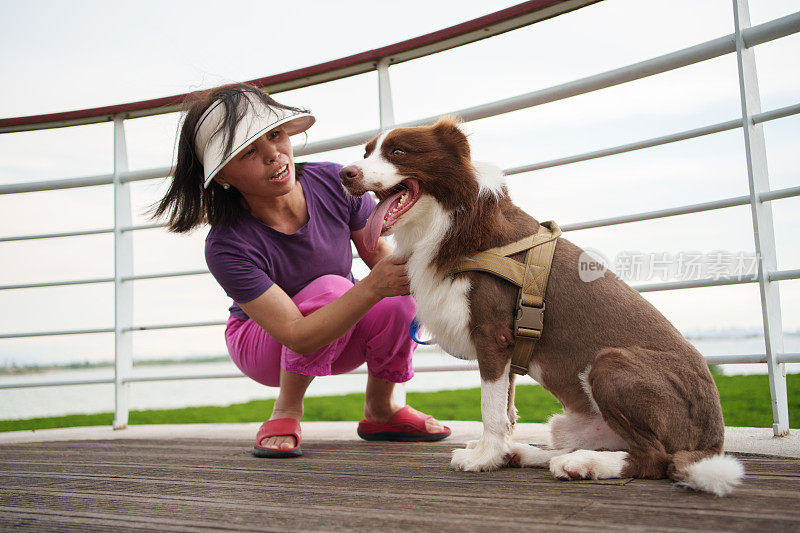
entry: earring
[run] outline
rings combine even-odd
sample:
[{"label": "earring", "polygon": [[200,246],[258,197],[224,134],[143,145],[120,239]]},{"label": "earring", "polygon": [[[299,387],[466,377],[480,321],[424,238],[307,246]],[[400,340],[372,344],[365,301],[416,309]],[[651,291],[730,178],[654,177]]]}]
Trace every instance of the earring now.
[{"label": "earring", "polygon": [[223,189],[228,190],[230,187],[230,185],[226,183],[222,185],[223,187]]}]

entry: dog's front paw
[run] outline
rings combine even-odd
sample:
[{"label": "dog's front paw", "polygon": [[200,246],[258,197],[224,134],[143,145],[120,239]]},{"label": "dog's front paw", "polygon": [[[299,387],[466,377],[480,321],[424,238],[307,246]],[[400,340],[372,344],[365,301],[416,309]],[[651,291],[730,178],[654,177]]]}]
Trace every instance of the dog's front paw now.
[{"label": "dog's front paw", "polygon": [[466,442],[465,447],[467,449],[472,449],[476,448],[478,444],[481,441],[476,439],[477,440],[471,440]]},{"label": "dog's front paw", "polygon": [[573,452],[555,457],[550,460],[550,471],[556,478],[565,480],[580,479],[601,479],[620,478],[628,456],[625,451],[604,451],[578,450]]},{"label": "dog's front paw", "polygon": [[452,456],[451,465],[454,469],[464,471],[471,471],[475,472],[496,470],[508,463],[507,457],[510,451],[507,446],[496,446],[488,445],[484,442],[479,441],[471,448],[454,450]]}]

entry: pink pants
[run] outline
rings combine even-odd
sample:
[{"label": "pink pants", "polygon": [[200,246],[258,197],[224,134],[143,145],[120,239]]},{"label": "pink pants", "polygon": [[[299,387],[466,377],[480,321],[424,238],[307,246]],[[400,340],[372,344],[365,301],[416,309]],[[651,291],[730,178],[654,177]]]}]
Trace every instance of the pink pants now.
[{"label": "pink pants", "polygon": [[[226,325],[225,337],[229,353],[233,361],[244,374],[257,382],[270,386],[279,386],[280,369],[303,375],[318,376],[347,373],[366,362],[369,375],[396,383],[407,382],[413,375],[412,356],[417,344],[409,337],[409,327],[417,309],[411,296],[385,298],[371,309],[350,331],[330,344],[307,355],[303,355],[292,351],[271,337],[253,320],[230,317]],[[339,276],[327,275],[316,279],[291,298],[305,316],[337,299],[354,285],[348,280]]]}]

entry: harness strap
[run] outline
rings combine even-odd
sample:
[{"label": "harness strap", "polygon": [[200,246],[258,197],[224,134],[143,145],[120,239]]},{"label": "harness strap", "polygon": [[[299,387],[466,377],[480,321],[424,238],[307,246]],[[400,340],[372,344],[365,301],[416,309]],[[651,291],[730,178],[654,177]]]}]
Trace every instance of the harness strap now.
[{"label": "harness strap", "polygon": [[[511,363],[511,372],[522,375],[527,374],[535,345],[541,335],[543,329],[544,299],[557,238],[561,235],[561,230],[554,221],[542,222],[537,233],[510,244],[477,253],[462,260],[453,270],[452,274],[468,271],[481,271],[493,274],[515,284],[519,287],[514,329],[515,341]],[[507,256],[527,250],[525,262],[521,263]]]}]

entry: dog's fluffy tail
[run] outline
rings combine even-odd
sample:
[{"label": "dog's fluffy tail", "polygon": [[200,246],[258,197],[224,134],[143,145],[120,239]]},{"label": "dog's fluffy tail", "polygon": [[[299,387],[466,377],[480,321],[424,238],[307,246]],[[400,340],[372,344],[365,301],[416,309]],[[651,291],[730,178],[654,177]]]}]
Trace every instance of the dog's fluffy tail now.
[{"label": "dog's fluffy tail", "polygon": [[688,487],[695,490],[711,493],[721,497],[730,493],[734,488],[740,484],[744,476],[744,466],[734,457],[714,452],[680,451],[673,454],[673,463],[670,469],[670,476],[678,485]]}]

